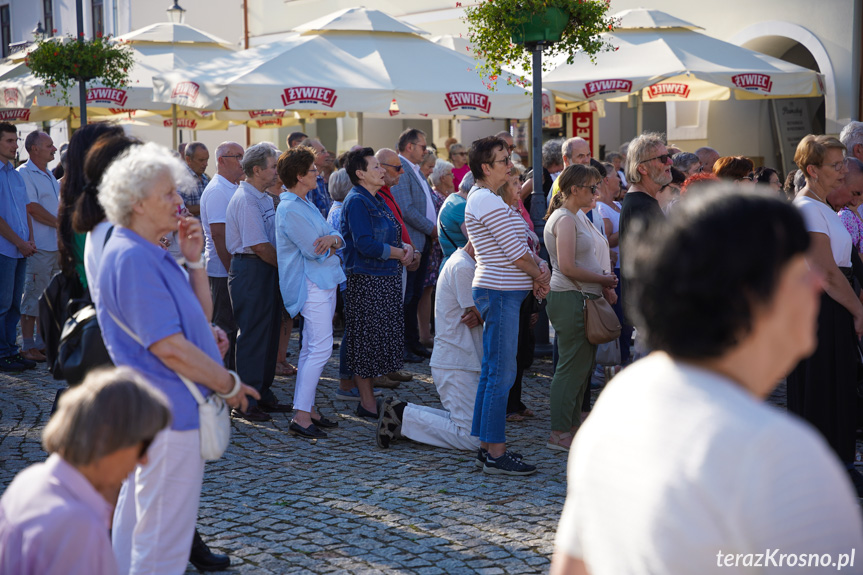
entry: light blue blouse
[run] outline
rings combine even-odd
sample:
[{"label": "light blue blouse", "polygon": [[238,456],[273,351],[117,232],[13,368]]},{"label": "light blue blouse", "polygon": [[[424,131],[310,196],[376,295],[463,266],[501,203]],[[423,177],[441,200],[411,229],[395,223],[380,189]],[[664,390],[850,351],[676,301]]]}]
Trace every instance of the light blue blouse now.
[{"label": "light blue blouse", "polygon": [[280,196],[280,201],[276,215],[276,245],[277,251],[280,289],[286,310],[293,317],[300,313],[308,297],[306,282],[306,278],[322,290],[335,288],[346,279],[337,255],[315,254],[314,241],[320,237],[334,235],[343,240],[341,233],[330,226],[315,205],[291,192],[285,191]]}]

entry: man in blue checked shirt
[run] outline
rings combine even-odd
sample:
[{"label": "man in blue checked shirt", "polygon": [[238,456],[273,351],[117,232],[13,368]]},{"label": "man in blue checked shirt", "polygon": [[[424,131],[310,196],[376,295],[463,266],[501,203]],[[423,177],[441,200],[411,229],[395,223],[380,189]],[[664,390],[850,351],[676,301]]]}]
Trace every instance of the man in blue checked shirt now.
[{"label": "man in blue checked shirt", "polygon": [[200,142],[191,142],[185,147],[184,154],[184,160],[194,180],[195,185],[178,190],[188,211],[197,218],[200,219],[200,203],[201,197],[210,180],[205,171],[208,165],[209,157],[209,153],[205,145]]}]

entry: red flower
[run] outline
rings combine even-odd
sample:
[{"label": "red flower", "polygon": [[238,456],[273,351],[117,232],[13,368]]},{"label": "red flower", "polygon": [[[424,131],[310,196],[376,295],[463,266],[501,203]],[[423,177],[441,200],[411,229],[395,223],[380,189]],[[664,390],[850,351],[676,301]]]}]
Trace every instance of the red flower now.
[{"label": "red flower", "polygon": [[52,30],[52,34],[56,34],[57,33],[57,29],[55,28],[53,29]]},{"label": "red flower", "polygon": [[462,6],[461,2],[456,2],[456,7],[460,7]]},{"label": "red flower", "polygon": [[99,38],[102,38],[103,35],[102,32],[97,32],[96,36]]},{"label": "red flower", "polygon": [[82,31],[80,34],[79,32],[79,37],[84,37],[84,33]]},{"label": "red flower", "polygon": [[58,56],[59,52],[57,51],[55,51],[54,54],[54,56]]}]

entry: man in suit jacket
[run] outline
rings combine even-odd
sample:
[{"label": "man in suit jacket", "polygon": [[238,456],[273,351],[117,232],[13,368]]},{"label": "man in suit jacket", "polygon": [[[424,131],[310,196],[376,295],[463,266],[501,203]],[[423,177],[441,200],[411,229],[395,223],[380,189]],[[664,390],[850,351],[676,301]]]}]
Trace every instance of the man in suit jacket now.
[{"label": "man in suit jacket", "polygon": [[399,157],[404,173],[398,184],[392,187],[391,191],[402,212],[403,218],[413,245],[422,255],[419,267],[414,271],[408,271],[404,304],[406,354],[414,354],[424,357],[430,357],[432,353],[419,342],[417,307],[423,291],[423,284],[433,240],[437,239],[436,213],[427,181],[418,170],[427,147],[425,134],[420,130],[409,128],[400,135],[398,142]]}]

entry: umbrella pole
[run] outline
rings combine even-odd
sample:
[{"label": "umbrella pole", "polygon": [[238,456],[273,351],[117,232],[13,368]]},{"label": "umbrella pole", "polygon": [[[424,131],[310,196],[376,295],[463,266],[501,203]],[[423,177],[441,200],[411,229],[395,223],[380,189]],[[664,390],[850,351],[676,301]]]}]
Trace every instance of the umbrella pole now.
[{"label": "umbrella pole", "polygon": [[363,146],[364,131],[363,126],[363,112],[359,112],[357,115],[357,145]]},{"label": "umbrella pole", "polygon": [[[87,124],[86,96],[87,95],[86,82],[82,77],[79,81],[79,101],[81,124],[82,127]],[[83,9],[82,0],[76,0],[76,7],[77,29],[78,35],[77,42],[83,43],[84,35],[84,30]]]},{"label": "umbrella pole", "polygon": [[177,119],[177,105],[173,103],[171,107],[172,127],[172,149],[177,151],[178,147]]},{"label": "umbrella pole", "polygon": [[641,90],[637,94],[637,109],[636,128],[636,132],[635,137],[640,136],[643,132],[643,100]]}]

